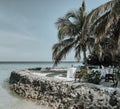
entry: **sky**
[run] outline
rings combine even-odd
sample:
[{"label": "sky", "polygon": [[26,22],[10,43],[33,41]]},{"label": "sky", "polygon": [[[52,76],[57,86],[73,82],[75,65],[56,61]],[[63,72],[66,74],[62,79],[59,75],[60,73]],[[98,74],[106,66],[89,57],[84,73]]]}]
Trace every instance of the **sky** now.
[{"label": "sky", "polygon": [[[83,0],[0,0],[0,61],[51,61],[52,59],[52,47],[57,41],[57,29],[55,25],[55,23],[59,17],[60,17],[64,16],[67,12],[72,10],[76,10],[80,7]],[[86,4],[87,12],[89,12],[93,9],[110,0],[85,0]],[[71,51],[66,60],[74,60],[74,51]]]}]

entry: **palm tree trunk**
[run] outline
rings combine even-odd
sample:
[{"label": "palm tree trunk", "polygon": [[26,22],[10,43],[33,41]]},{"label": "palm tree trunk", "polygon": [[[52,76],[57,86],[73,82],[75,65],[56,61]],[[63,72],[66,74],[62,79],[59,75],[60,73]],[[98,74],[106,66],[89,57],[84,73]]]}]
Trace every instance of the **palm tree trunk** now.
[{"label": "palm tree trunk", "polygon": [[89,45],[88,48],[89,51],[91,55],[92,53],[92,49]]},{"label": "palm tree trunk", "polygon": [[86,50],[84,48],[83,52],[83,56],[84,64],[87,65],[87,59],[86,54]]}]

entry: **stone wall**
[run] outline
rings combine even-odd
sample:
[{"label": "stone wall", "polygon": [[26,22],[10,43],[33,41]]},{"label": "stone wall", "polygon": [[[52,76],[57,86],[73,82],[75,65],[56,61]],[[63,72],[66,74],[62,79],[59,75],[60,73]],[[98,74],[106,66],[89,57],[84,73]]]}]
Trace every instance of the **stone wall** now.
[{"label": "stone wall", "polygon": [[94,87],[89,87],[84,85],[80,83],[69,82],[56,79],[55,79],[51,77],[42,77],[31,74],[33,73],[29,70],[19,70],[11,72],[11,75],[9,81],[10,85],[10,89],[14,92],[23,97],[29,99],[37,101],[38,103],[43,105],[47,105],[53,108],[54,109],[120,109],[120,96],[116,91],[110,92]]}]

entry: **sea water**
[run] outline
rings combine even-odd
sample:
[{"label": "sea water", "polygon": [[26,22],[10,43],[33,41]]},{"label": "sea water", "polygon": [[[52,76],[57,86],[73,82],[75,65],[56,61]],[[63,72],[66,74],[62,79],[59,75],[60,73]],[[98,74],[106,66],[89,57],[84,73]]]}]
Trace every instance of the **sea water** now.
[{"label": "sea water", "polygon": [[[7,62],[5,63],[0,63],[0,109],[50,109],[50,108],[43,106],[37,105],[36,103],[29,100],[27,100],[16,95],[11,92],[9,88],[9,84],[8,83],[11,71],[15,70],[16,69],[34,68],[37,67],[52,67],[53,65],[53,63],[51,62],[24,62],[25,63],[20,62],[20,63],[18,62],[14,63],[16,62],[11,62],[7,63]],[[71,62],[64,62],[60,64],[57,66],[62,67],[70,67],[72,65],[78,66],[82,64],[81,63]]]}]

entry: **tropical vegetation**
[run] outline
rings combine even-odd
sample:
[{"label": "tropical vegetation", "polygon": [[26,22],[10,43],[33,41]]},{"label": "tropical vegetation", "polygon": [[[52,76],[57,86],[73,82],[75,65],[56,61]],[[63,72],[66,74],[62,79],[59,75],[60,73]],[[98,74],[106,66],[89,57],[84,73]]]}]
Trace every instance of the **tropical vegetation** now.
[{"label": "tropical vegetation", "polygon": [[69,12],[63,17],[58,19],[58,22],[57,20],[56,24],[58,28],[58,39],[59,39],[58,43],[54,44],[53,49],[53,54],[52,56],[54,61],[55,59],[55,65],[60,62],[61,59],[66,57],[66,55],[71,49],[75,49],[75,58],[78,60],[80,60],[80,56],[81,52],[84,52],[84,56],[86,59],[86,53],[85,55],[86,48],[83,42],[84,41],[80,41],[83,39],[81,35],[81,32],[87,15],[85,6],[85,2],[82,3],[82,7],[80,7],[78,11],[73,11]]},{"label": "tropical vegetation", "polygon": [[[78,11],[74,12],[69,12],[63,17],[58,19],[58,20],[56,23],[58,30],[58,43],[54,44],[53,48],[53,53],[52,55],[55,65],[61,61],[61,59],[65,58],[67,53],[72,49],[75,49],[75,57],[78,61],[80,60],[81,52],[83,52],[84,60],[85,64],[87,61],[94,59],[92,60],[96,59],[97,60],[99,64],[106,61],[107,64],[109,60],[109,64],[113,63],[114,62],[118,62],[120,61],[116,61],[120,59],[120,25],[120,0],[112,0],[108,2],[91,11],[91,12],[87,14],[86,11],[86,9],[85,2],[83,2],[81,7],[80,7]],[[86,52],[89,52],[90,56],[86,57]]]}]

